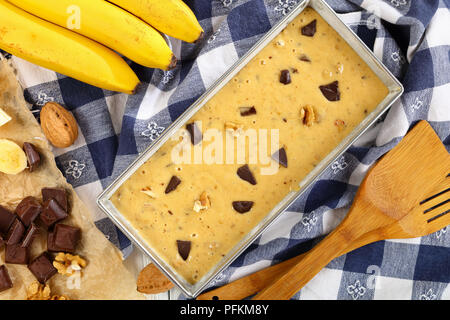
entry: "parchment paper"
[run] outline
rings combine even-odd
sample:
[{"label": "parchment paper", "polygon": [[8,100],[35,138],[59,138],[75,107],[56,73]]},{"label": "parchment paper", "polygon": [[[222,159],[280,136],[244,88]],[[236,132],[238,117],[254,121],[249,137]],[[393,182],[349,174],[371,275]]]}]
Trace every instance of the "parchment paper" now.
[{"label": "parchment paper", "polygon": [[[0,172],[0,205],[13,210],[22,199],[27,196],[34,196],[41,200],[41,188],[46,187],[64,187],[69,192],[70,216],[63,223],[80,227],[82,231],[82,237],[76,253],[88,261],[88,265],[82,272],[78,289],[76,279],[57,274],[48,282],[52,290],[52,294],[65,295],[72,299],[116,300],[121,299],[144,299],[144,296],[136,291],[136,279],[123,265],[121,253],[113,246],[95,226],[90,214],[73,189],[67,182],[57,167],[49,145],[42,132],[40,126],[28,108],[23,96],[23,92],[15,77],[13,68],[4,60],[0,64],[0,107],[14,119],[0,128],[0,138],[7,138],[22,146],[23,142],[31,142],[37,147],[41,156],[41,166],[32,173],[27,170],[17,175],[7,175]],[[5,264],[14,284],[13,288],[0,293],[0,299],[26,299],[26,288],[36,279],[25,265]],[[43,229],[40,235],[36,237],[31,248],[31,259],[47,249],[47,232]],[[0,265],[4,265],[4,248],[0,252]]]}]

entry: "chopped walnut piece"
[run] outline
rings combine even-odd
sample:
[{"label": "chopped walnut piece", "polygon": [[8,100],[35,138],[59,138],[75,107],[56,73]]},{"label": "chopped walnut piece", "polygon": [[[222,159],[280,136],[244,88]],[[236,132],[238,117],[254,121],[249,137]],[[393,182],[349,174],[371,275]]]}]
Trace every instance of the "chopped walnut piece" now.
[{"label": "chopped walnut piece", "polygon": [[54,260],[53,265],[58,271],[60,274],[69,276],[73,274],[77,271],[79,271],[87,265],[86,261],[79,256],[77,255],[66,254],[62,252],[58,253]]},{"label": "chopped walnut piece", "polygon": [[338,62],[336,66],[337,72],[337,73],[342,74],[344,70],[344,65],[342,63]]},{"label": "chopped walnut piece", "polygon": [[194,203],[194,211],[199,212],[202,210],[207,210],[211,205],[210,199],[206,192],[203,192],[200,196],[199,200],[196,200]]},{"label": "chopped walnut piece", "polygon": [[336,120],[335,120],[334,124],[338,129],[339,131],[343,130],[346,126],[346,125],[345,121],[341,120],[342,119],[338,119]]},{"label": "chopped walnut piece", "polygon": [[34,281],[34,282],[30,284],[26,291],[27,291],[27,300],[49,300],[51,296],[50,297],[51,292],[49,286],[40,284],[38,281]]},{"label": "chopped walnut piece", "polygon": [[226,122],[225,125],[225,129],[226,131],[231,133],[234,137],[236,137],[240,136],[243,132],[243,125],[238,124],[231,122]]},{"label": "chopped walnut piece", "polygon": [[300,111],[300,119],[303,123],[305,125],[309,127],[310,125],[311,127],[313,123],[316,122],[316,115],[314,109],[311,105],[307,105],[303,107],[302,107]]},{"label": "chopped walnut piece", "polygon": [[280,39],[280,40],[277,41],[276,44],[277,47],[284,47],[285,46],[285,42],[284,41]]},{"label": "chopped walnut piece", "polygon": [[70,300],[69,298],[63,295],[57,296],[59,295],[54,295],[48,300]]},{"label": "chopped walnut piece", "polygon": [[69,298],[63,295],[51,295],[51,291],[49,285],[47,284],[42,284],[37,281],[34,281],[34,282],[30,284],[28,288],[26,289],[27,295],[27,300],[69,300]]},{"label": "chopped walnut piece", "polygon": [[151,187],[145,187],[141,189],[141,192],[147,195],[152,198],[156,198],[156,194],[152,191]]}]

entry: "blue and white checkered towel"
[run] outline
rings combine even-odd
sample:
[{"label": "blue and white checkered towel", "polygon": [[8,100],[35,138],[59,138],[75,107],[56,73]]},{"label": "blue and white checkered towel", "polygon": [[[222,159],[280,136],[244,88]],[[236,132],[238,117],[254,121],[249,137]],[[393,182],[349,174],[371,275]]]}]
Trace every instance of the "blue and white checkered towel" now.
[{"label": "blue and white checkered towel", "polygon": [[[132,249],[131,244],[96,207],[95,198],[137,155],[145,149],[229,67],[281,18],[294,8],[299,0],[192,0],[186,1],[195,12],[205,30],[206,38],[201,44],[193,45],[170,39],[173,50],[181,61],[175,70],[166,72],[146,68],[130,63],[144,84],[136,95],[128,96],[102,90],[38,67],[13,57],[26,97],[38,117],[40,107],[49,101],[57,101],[73,112],[80,126],[80,135],[75,145],[67,149],[54,149],[58,166],[94,214],[98,228],[127,255]],[[213,285],[220,285],[308,250],[341,221],[358,187],[369,167],[386,152],[395,146],[411,126],[421,118],[429,121],[450,151],[450,0],[327,0],[341,17],[365,42],[404,85],[406,91],[400,101],[350,149],[328,169],[321,179],[215,281]],[[429,236],[408,240],[393,240],[374,243],[332,261],[328,266],[293,298],[300,299],[450,299],[450,231],[446,228]]]}]

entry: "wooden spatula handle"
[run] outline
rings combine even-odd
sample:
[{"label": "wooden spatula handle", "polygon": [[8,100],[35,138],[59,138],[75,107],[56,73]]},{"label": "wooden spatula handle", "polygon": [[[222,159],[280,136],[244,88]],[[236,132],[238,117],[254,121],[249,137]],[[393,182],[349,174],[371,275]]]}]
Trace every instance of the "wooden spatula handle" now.
[{"label": "wooden spatula handle", "polygon": [[345,228],[343,224],[323,240],[306,255],[303,259],[293,266],[270,285],[263,290],[252,299],[255,300],[288,300],[316,275],[331,261],[342,254],[352,241],[356,240],[361,236],[360,231],[349,228]]},{"label": "wooden spatula handle", "polygon": [[261,270],[220,287],[202,294],[195,299],[200,300],[211,300],[215,299],[224,300],[242,300],[258,292],[267,286],[279,276],[286,271],[305,256],[305,254],[303,254]]},{"label": "wooden spatula handle", "polygon": [[[258,271],[215,289],[202,294],[197,297],[197,300],[211,300],[215,298],[222,300],[242,300],[255,294],[262,290],[269,285],[290,268],[294,265],[302,260],[310,252],[307,252],[285,261]],[[377,234],[368,233],[354,242],[342,252],[342,255],[357,249],[378,239]]]}]

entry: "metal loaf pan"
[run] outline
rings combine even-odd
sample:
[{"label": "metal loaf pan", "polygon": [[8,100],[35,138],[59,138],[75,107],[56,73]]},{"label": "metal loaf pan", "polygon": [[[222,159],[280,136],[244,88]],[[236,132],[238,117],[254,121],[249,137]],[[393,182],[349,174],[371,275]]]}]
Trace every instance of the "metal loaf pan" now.
[{"label": "metal loaf pan", "polygon": [[[353,144],[403,93],[403,88],[401,84],[356,35],[336,14],[323,0],[303,0],[287,15],[266,34],[240,59],[224,74],[187,110],[142,154],[98,197],[97,202],[99,206],[117,226],[133,243],[137,247],[150,257],[156,266],[177,286],[181,289],[184,294],[190,297],[196,297],[215,278],[241,254],[256,238],[260,236],[273,221],[282,214],[285,209],[296,199],[301,196],[305,189],[316,181],[319,175],[323,172]],[[309,5],[320,14],[329,25],[352,47],[389,89],[389,93],[381,103],[325,158],[300,182],[300,192],[291,192],[274,208],[268,212],[266,217],[248,234],[209,272],[195,284],[190,284],[156,254],[149,244],[145,242],[139,234],[114,206],[109,199],[122,184],[145,162],[202,107],[258,53],[294,19]]]}]

